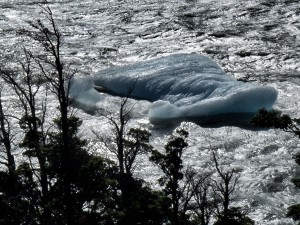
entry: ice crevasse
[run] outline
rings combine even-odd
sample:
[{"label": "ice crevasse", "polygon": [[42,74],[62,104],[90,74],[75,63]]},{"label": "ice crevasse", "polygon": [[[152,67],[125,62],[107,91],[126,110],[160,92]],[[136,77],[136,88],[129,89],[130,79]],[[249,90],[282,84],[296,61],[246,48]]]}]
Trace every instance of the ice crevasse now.
[{"label": "ice crevasse", "polygon": [[244,83],[227,74],[213,61],[209,58],[205,56],[197,54],[177,54],[119,67],[113,67],[98,72],[94,77],[94,85],[103,90],[122,96],[126,96],[130,88],[135,85],[130,97],[147,100],[153,102],[149,110],[149,119],[167,119],[191,117],[201,117],[214,116],[223,114],[242,113],[252,113],[262,108],[271,109],[277,98],[278,93],[273,87],[260,85],[253,83]]}]

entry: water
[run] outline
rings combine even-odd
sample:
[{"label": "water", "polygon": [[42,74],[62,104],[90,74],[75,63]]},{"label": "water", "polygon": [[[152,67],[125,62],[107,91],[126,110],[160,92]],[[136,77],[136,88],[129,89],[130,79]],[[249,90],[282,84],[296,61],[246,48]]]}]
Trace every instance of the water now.
[{"label": "water", "polygon": [[[64,35],[63,57],[65,61],[78,71],[77,77],[91,76],[104,69],[117,65],[125,65],[179,53],[195,53],[209,56],[228,74],[236,78],[242,78],[252,82],[269,85],[278,91],[278,99],[274,108],[295,117],[299,117],[299,85],[300,65],[299,61],[300,47],[300,15],[298,2],[281,0],[275,1],[260,0],[238,1],[167,1],[135,1],[53,0],[50,4],[59,27]],[[194,123],[184,122],[180,124],[190,132],[189,145],[185,155],[185,162],[201,169],[212,167],[210,147],[217,149],[223,166],[239,168],[241,177],[238,186],[234,204],[248,209],[250,217],[258,224],[269,225],[295,224],[292,220],[284,218],[288,205],[300,202],[300,193],[289,180],[300,171],[292,157],[300,148],[298,139],[289,134],[275,130],[247,130],[236,127],[228,126],[217,128],[203,128]],[[0,44],[2,56],[15,52],[17,56],[24,45],[34,51],[39,50],[32,46],[30,40],[15,36],[19,28],[28,28],[26,21],[38,18],[42,15],[39,7],[34,4],[40,1],[26,0],[16,0],[12,1],[0,0]],[[148,127],[153,134],[151,142],[157,148],[162,149],[174,127],[157,128],[149,123],[148,112],[151,104],[147,101],[132,100],[131,103],[134,108],[133,117],[129,125],[139,127]],[[98,146],[92,135],[91,129],[95,129],[109,136],[109,126],[103,118],[77,110],[78,115],[83,119],[82,134],[89,139],[94,148]],[[159,173],[145,158],[141,158],[136,175],[141,176],[151,183],[159,177]],[[103,94],[104,100],[97,103],[97,107],[102,107],[113,113],[117,112],[120,98]],[[57,105],[51,96],[49,96],[48,107],[50,116],[55,115]],[[9,89],[4,89],[8,92],[3,94],[7,100],[8,109],[12,108],[9,101],[10,96]],[[1,58],[1,62],[9,64],[9,59]]]}]

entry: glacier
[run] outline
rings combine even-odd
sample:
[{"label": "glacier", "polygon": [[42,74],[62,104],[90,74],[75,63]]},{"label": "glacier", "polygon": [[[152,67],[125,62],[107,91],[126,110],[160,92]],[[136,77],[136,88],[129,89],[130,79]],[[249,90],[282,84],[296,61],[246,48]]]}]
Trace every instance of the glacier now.
[{"label": "glacier", "polygon": [[96,88],[106,92],[121,96],[126,96],[131,88],[134,87],[131,93],[132,98],[147,100],[153,102],[149,109],[149,117],[150,121],[175,119],[184,118],[196,118],[215,117],[219,115],[253,113],[262,108],[271,109],[277,98],[278,93],[275,88],[252,83],[244,83],[227,74],[212,60],[205,56],[197,54],[177,54],[159,58],[124,66],[116,66],[97,72],[94,77],[94,83]]}]

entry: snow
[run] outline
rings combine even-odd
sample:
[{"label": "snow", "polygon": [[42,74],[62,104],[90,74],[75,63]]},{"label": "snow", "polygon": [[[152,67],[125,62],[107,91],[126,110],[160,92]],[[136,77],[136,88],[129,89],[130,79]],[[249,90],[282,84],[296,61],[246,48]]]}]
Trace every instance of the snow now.
[{"label": "snow", "polygon": [[133,89],[131,96],[140,99],[148,100],[155,102],[150,106],[149,113],[150,120],[170,119],[192,117],[205,117],[233,113],[254,113],[262,108],[271,109],[277,98],[277,91],[272,87],[264,86],[251,83],[246,83],[239,81],[227,74],[212,60],[205,56],[197,54],[176,54],[147,61],[119,67],[114,67],[98,72],[95,76],[95,85],[100,86],[116,94],[123,96],[127,95],[132,85]]}]

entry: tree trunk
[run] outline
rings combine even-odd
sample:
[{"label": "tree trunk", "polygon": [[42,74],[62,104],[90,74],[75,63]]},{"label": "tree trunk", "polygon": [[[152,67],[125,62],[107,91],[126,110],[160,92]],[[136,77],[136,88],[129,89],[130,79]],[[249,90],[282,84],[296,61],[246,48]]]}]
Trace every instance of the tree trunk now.
[{"label": "tree trunk", "polygon": [[10,140],[10,135],[7,131],[5,125],[5,117],[3,111],[1,96],[1,92],[0,95],[0,125],[2,137],[2,141],[5,147],[6,154],[7,158],[7,166],[10,179],[12,179],[12,182],[15,178],[16,165],[15,162],[14,157],[12,154],[12,152]]}]

